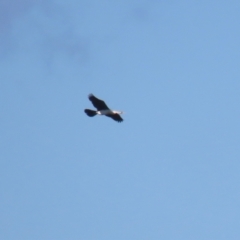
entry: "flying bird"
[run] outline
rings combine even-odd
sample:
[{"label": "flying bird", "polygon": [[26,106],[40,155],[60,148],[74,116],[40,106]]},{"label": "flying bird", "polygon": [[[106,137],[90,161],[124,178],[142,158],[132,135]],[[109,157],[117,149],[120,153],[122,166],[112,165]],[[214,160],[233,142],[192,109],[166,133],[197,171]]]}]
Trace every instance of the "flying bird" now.
[{"label": "flying bird", "polygon": [[89,98],[93,105],[97,110],[98,111],[94,110],[86,109],[84,110],[86,114],[90,117],[92,117],[96,115],[104,115],[111,118],[116,121],[118,122],[122,122],[123,120],[120,115],[124,113],[122,111],[118,111],[109,109],[109,108],[104,101],[97,98],[92,94],[89,94],[88,98]]}]

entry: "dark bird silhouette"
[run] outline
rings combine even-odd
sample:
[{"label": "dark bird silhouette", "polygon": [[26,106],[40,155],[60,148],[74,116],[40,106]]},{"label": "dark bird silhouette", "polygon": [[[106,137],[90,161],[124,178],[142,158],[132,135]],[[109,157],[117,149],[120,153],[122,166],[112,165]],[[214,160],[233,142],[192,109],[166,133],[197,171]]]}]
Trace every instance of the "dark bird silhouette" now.
[{"label": "dark bird silhouette", "polygon": [[89,98],[93,105],[97,110],[98,111],[94,110],[86,109],[84,110],[86,114],[90,117],[92,117],[96,115],[104,115],[111,118],[116,121],[118,122],[122,122],[123,120],[120,115],[124,113],[122,111],[118,111],[109,109],[109,108],[104,101],[97,98],[92,94],[89,94],[88,98]]}]

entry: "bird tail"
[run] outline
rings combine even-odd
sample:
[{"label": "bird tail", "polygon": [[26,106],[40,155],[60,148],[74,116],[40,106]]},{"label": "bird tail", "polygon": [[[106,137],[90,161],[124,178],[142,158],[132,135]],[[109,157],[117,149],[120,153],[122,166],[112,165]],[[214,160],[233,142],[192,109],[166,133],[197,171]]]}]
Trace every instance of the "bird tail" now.
[{"label": "bird tail", "polygon": [[96,115],[97,113],[98,112],[93,110],[87,109],[84,110],[86,114],[90,117],[92,117]]}]

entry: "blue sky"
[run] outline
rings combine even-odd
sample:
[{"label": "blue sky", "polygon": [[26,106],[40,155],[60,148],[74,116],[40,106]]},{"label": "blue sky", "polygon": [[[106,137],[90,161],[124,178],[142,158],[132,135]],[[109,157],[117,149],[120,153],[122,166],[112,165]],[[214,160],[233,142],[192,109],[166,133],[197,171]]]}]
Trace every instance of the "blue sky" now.
[{"label": "blue sky", "polygon": [[[240,153],[239,149],[240,135],[239,121],[240,79],[239,62],[240,56],[239,43],[240,1],[155,1],[106,1],[52,1],[0,1],[0,102],[1,106],[0,149],[0,240],[50,240],[54,239],[103,240],[143,239],[188,240],[238,240],[240,236],[240,174]],[[110,107],[125,111],[124,122],[120,124],[102,116],[90,118],[83,113],[83,108],[93,108],[87,96],[90,92],[105,100]]]}]

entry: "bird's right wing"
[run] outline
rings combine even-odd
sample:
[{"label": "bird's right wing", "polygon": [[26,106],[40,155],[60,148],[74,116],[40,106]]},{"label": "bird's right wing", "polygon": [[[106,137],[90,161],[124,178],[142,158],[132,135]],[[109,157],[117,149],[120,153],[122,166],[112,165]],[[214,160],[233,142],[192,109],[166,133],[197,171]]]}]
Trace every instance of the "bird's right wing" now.
[{"label": "bird's right wing", "polygon": [[89,97],[89,99],[92,103],[95,108],[97,108],[98,111],[103,110],[109,109],[107,105],[106,105],[104,101],[97,98],[92,94],[90,94]]},{"label": "bird's right wing", "polygon": [[122,122],[123,120],[119,114],[108,114],[105,116],[109,117],[118,122]]}]

